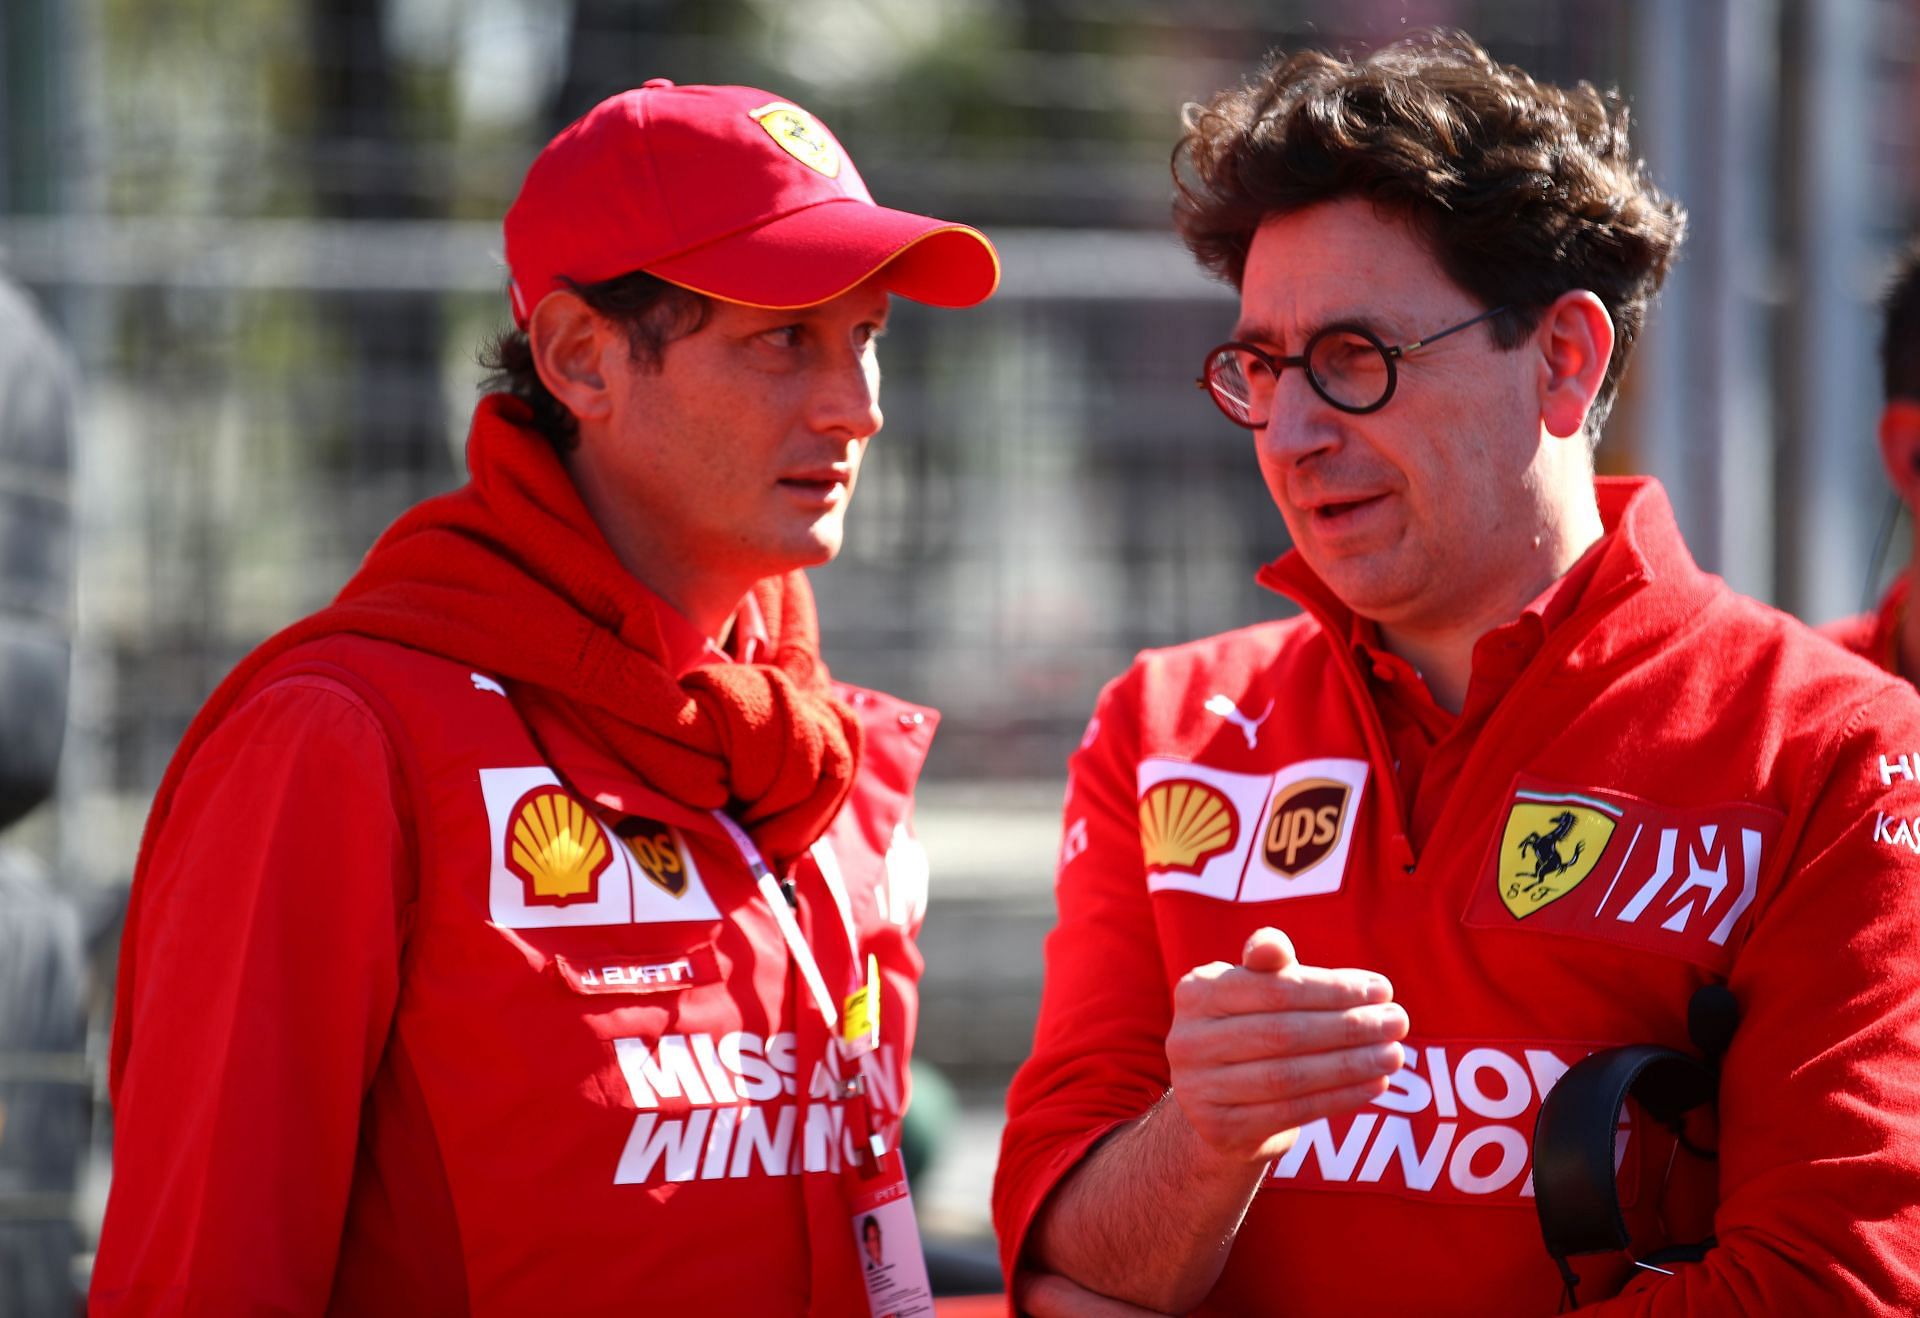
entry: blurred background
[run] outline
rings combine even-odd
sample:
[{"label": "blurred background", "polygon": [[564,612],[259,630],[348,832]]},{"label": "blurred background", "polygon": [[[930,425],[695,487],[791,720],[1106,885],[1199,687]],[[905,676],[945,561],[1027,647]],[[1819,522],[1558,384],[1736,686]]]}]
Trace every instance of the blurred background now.
[{"label": "blurred background", "polygon": [[962,314],[901,305],[884,346],[886,431],[870,453],[842,559],[814,576],[833,670],[945,711],[918,819],[935,867],[920,1055],[951,1082],[945,1138],[918,1195],[931,1235],[982,1239],[1002,1093],[1031,1036],[1064,764],[1099,687],[1139,650],[1287,613],[1251,576],[1286,543],[1246,441],[1191,385],[1202,355],[1232,324],[1232,294],[1200,276],[1168,233],[1168,162],[1182,104],[1245,76],[1272,47],[1364,50],[1423,26],[1459,26],[1540,78],[1620,87],[1657,180],[1690,208],[1693,231],[1639,350],[1599,458],[1604,470],[1659,475],[1699,559],[1743,589],[1818,622],[1856,610],[1905,556],[1876,553],[1888,506],[1871,434],[1879,406],[1874,302],[1894,248],[1920,217],[1920,0],[572,0],[5,0],[0,5],[0,273],[23,285],[38,314],[4,303],[36,365],[0,375],[62,434],[58,443],[0,436],[0,640],[42,683],[20,718],[58,718],[58,671],[72,657],[58,793],[0,835],[0,1295],[51,1247],[85,1257],[102,1206],[110,1132],[102,1057],[118,916],[147,805],[178,736],[223,672],[267,633],[327,600],[398,511],[458,482],[482,339],[507,325],[499,221],[537,147],[595,100],[651,77],[758,85],[806,105],[837,131],[879,200],[981,225],[1001,244],[1006,280],[993,303]]}]

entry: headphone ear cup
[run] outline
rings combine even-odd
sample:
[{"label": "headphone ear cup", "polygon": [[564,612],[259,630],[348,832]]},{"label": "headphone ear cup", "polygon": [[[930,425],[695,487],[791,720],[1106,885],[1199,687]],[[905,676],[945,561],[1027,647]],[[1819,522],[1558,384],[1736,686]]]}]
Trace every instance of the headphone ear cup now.
[{"label": "headphone ear cup", "polygon": [[[1706,1062],[1658,1045],[1628,1045],[1593,1053],[1570,1068],[1544,1097],[1536,1121],[1532,1146],[1535,1202],[1544,1244],[1564,1280],[1566,1308],[1577,1304],[1579,1280],[1569,1261],[1569,1256],[1631,1249],[1633,1243],[1621,1208],[1615,1176],[1615,1136],[1623,1103],[1631,1093],[1651,1120],[1669,1128],[1687,1149],[1679,1124],[1688,1111],[1715,1101],[1718,1077]],[[1718,1014],[1708,1008],[1702,1017]]]}]

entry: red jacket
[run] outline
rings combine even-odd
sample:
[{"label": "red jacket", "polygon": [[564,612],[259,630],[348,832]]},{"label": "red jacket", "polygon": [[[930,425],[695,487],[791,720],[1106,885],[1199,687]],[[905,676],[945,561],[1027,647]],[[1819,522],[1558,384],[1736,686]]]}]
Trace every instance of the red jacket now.
[{"label": "red jacket", "polygon": [[[298,648],[274,662],[195,756],[154,855],[145,902],[130,1048],[119,1093],[114,1182],[91,1294],[94,1313],[857,1313],[867,1303],[837,1171],[848,1150],[845,1105],[820,1099],[840,1063],[823,1064],[825,1027],[740,856],[714,820],[628,780],[559,709],[457,664],[387,643],[344,635]],[[852,797],[796,876],[802,925],[836,997],[874,956],[882,979],[880,1048],[863,1062],[883,1126],[896,1130],[915,1025],[926,865],[909,829],[910,795],[937,716],[885,696],[842,688],[866,724],[866,748]],[[538,859],[537,838],[573,810],[580,849],[568,865]]]},{"label": "red jacket", "polygon": [[[1623,1194],[1640,1241],[1720,1240],[1704,1263],[1636,1278],[1614,1309],[1650,1313],[1912,1312],[1920,1303],[1920,1062],[1920,703],[1911,692],[1695,568],[1653,483],[1601,481],[1598,495],[1611,536],[1585,593],[1487,719],[1424,850],[1410,844],[1385,735],[1346,637],[1348,613],[1293,555],[1262,578],[1300,599],[1308,615],[1145,655],[1104,692],[1071,770],[1054,930],[1034,1051],[1014,1083],[995,1196],[996,1227],[1011,1267],[1047,1194],[1096,1141],[1165,1094],[1171,985],[1196,964],[1236,960],[1248,933],[1266,923],[1287,931],[1305,962],[1385,972],[1409,1015],[1408,1067],[1360,1113],[1307,1126],[1261,1188],[1203,1314],[1554,1313],[1561,1293],[1531,1202],[1530,1137],[1541,1094],[1589,1050],[1636,1041],[1689,1049],[1684,1013],[1698,985],[1730,984],[1745,1016],[1724,1063],[1719,1168],[1678,1156],[1663,1134],[1631,1120],[1618,1137]],[[1585,1299],[1614,1293],[1629,1271],[1622,1257],[1576,1259]]]}]

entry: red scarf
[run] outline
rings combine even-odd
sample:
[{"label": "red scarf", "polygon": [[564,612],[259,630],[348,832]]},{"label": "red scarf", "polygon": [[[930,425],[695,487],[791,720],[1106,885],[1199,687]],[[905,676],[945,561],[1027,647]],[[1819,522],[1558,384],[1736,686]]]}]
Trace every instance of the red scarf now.
[{"label": "red scarf", "polygon": [[519,683],[545,688],[574,709],[640,782],[691,807],[729,809],[779,872],[823,834],[849,792],[861,749],[858,718],[832,694],[821,658],[811,591],[800,571],[762,581],[753,589],[772,642],[771,663],[703,665],[678,678],[669,670],[652,600],[616,560],[549,444],[529,426],[525,406],[505,395],[491,395],[477,409],[468,444],[469,484],[410,509],[383,534],[331,606],[279,633],[257,649],[217,688],[184,737],[155,799],[142,847],[142,870],[190,755],[268,661],[296,646],[330,634],[351,633],[404,644]]}]

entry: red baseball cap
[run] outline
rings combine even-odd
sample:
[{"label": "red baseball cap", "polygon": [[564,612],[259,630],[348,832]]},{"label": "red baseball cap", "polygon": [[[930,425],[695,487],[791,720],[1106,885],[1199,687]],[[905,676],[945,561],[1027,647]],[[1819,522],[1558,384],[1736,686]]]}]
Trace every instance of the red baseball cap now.
[{"label": "red baseball cap", "polygon": [[600,103],[549,143],[532,164],[503,225],[514,319],[523,329],[539,301],[569,281],[586,285],[640,270],[717,299],[767,308],[804,308],[832,299],[887,267],[889,290],[935,306],[967,307],[988,298],[1000,279],[997,254],[985,235],[970,227],[877,205],[837,139],[806,110],[767,92],[739,86],[681,86],[656,78]]}]

